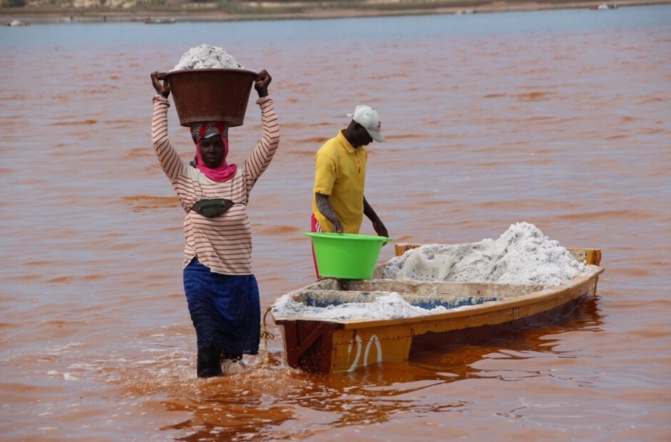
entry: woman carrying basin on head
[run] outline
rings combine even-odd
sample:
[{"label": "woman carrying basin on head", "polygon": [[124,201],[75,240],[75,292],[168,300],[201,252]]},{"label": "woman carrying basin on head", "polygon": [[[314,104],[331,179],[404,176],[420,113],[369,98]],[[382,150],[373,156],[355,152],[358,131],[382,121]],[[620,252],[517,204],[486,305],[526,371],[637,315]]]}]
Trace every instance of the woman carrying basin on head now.
[{"label": "woman carrying basin on head", "polygon": [[176,192],[185,214],[184,226],[185,238],[183,273],[184,288],[190,314],[197,336],[197,377],[208,377],[242,370],[242,354],[258,355],[260,335],[260,303],[258,286],[251,267],[252,238],[246,207],[253,186],[269,165],[279,145],[280,130],[272,99],[267,91],[272,77],[263,69],[253,85],[259,97],[256,103],[261,107],[263,135],[252,152],[242,165],[226,163],[229,150],[228,129],[223,122],[207,122],[194,124],[190,129],[195,146],[195,161],[190,163],[182,160],[168,139],[168,115],[170,87],[168,82],[160,82],[157,71],[151,74],[152,84],[157,93],[153,98],[152,143],[162,168]]}]

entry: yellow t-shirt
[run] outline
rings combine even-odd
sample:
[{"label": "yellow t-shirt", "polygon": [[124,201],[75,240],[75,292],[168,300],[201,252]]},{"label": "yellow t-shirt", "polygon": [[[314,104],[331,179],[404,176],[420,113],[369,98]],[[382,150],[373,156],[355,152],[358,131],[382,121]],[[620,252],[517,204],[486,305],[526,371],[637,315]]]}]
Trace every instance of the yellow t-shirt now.
[{"label": "yellow t-shirt", "polygon": [[318,209],[314,193],[320,193],[329,196],[329,202],[343,225],[344,233],[358,233],[362,222],[365,179],[367,160],[367,152],[364,145],[355,149],[345,137],[342,129],[337,136],[329,140],[320,148],[315,156],[315,181],[313,191],[313,201],[312,206],[313,212],[323,232],[333,232],[333,224],[324,217]]}]

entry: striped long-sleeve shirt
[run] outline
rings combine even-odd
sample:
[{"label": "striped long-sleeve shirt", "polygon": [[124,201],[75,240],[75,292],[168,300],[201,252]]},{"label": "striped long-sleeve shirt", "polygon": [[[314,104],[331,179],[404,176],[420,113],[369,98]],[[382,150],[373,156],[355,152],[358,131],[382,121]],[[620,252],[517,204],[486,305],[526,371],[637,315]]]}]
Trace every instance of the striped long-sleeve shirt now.
[{"label": "striped long-sleeve shirt", "polygon": [[[197,255],[199,261],[216,273],[231,275],[243,275],[252,274],[251,258],[252,246],[251,232],[246,207],[251,189],[270,163],[279,145],[280,131],[271,96],[259,98],[256,103],[261,106],[263,136],[244,163],[238,167],[234,177],[225,182],[215,182],[206,177],[201,171],[182,160],[168,139],[168,116],[169,100],[157,94],[153,99],[152,142],[162,168],[169,179],[178,196],[181,205],[186,212],[184,223],[185,240],[184,267]],[[230,208],[222,217],[208,218],[189,210],[196,201],[206,198],[227,198],[239,203]]]}]

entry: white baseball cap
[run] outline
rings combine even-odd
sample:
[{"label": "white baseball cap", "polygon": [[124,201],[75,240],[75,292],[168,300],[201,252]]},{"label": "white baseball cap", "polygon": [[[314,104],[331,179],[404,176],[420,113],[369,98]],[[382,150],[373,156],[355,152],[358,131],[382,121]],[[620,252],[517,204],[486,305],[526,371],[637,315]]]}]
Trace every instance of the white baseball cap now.
[{"label": "white baseball cap", "polygon": [[374,141],[379,142],[386,142],[385,138],[381,132],[381,123],[378,112],[366,105],[357,105],[353,114],[348,114],[352,119],[365,128]]}]

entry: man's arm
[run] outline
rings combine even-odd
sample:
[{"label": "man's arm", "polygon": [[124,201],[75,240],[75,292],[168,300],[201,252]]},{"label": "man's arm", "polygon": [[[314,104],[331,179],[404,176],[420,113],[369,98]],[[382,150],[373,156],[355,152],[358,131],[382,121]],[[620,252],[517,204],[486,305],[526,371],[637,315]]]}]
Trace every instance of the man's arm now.
[{"label": "man's arm", "polygon": [[364,195],[364,213],[371,221],[374,229],[379,236],[388,237],[388,232],[385,226],[370,204],[369,204]]},{"label": "man's arm", "polygon": [[343,228],[342,224],[338,218],[328,199],[328,196],[320,193],[315,193],[316,203],[317,207],[321,214],[325,217],[334,225],[333,233],[343,233]]}]

